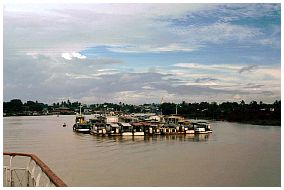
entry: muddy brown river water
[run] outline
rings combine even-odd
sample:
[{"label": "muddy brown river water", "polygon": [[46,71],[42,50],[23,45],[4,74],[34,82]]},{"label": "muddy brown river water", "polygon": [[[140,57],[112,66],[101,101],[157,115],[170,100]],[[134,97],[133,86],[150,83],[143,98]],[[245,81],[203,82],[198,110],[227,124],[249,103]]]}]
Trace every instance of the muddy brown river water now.
[{"label": "muddy brown river water", "polygon": [[[75,116],[62,116],[5,117],[3,123],[3,151],[8,152],[19,152],[36,154],[42,160],[69,186],[103,186],[116,187],[120,186],[167,187],[201,186],[205,187],[224,186],[281,186],[281,128],[276,126],[265,126],[223,122],[210,122],[213,133],[208,135],[184,136],[126,137],[100,137],[87,134],[79,134],[72,131]],[[67,123],[67,127],[62,127],[63,123]]]}]

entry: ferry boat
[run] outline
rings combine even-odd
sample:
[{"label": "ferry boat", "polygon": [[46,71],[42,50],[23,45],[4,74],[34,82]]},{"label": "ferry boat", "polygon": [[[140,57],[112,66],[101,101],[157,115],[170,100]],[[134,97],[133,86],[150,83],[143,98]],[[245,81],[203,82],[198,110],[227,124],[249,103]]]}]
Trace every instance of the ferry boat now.
[{"label": "ferry boat", "polygon": [[85,117],[82,113],[81,115],[81,107],[83,106],[80,106],[80,113],[76,115],[75,122],[75,124],[73,126],[73,131],[83,133],[90,133],[91,129],[91,124],[89,122],[85,121]]}]

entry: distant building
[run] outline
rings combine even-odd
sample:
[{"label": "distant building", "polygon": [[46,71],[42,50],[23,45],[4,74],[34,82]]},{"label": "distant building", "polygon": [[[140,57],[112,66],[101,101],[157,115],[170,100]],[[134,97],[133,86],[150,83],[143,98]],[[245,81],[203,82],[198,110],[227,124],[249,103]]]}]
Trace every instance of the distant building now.
[{"label": "distant building", "polygon": [[165,116],[164,118],[166,123],[170,124],[170,123],[174,124],[178,124],[179,122],[183,122],[184,121],[184,117],[183,117],[176,115],[168,115],[170,116]]},{"label": "distant building", "polygon": [[55,108],[53,112],[53,114],[57,114],[66,115],[74,114],[74,112],[69,109],[71,108],[65,107],[58,107],[60,108]]},{"label": "distant building", "polygon": [[161,121],[161,117],[157,115],[153,115],[155,116],[150,116],[149,119],[152,120],[160,122]]},{"label": "distant building", "polygon": [[88,108],[85,108],[83,111],[84,114],[91,114],[92,113],[92,109]]}]

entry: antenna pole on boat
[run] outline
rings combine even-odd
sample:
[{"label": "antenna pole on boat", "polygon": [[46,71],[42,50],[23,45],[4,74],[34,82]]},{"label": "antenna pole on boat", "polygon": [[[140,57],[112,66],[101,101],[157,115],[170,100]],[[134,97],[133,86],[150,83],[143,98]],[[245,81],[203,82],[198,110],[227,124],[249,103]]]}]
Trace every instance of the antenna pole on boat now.
[{"label": "antenna pole on boat", "polygon": [[81,114],[81,108],[84,106],[80,105],[80,116]]},{"label": "antenna pole on boat", "polygon": [[177,114],[177,109],[178,105],[176,103],[176,116]]}]

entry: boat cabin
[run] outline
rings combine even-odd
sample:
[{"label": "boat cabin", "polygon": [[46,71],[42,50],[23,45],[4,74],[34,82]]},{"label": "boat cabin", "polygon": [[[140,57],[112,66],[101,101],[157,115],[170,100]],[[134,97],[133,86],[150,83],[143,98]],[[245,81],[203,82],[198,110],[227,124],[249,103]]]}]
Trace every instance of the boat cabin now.
[{"label": "boat cabin", "polygon": [[164,116],[165,122],[169,124],[172,124],[170,123],[174,124],[178,124],[180,122],[184,121],[184,117],[176,115],[171,115],[167,116]]},{"label": "boat cabin", "polygon": [[121,132],[132,132],[133,128],[133,127],[130,123],[120,122],[117,124],[120,126],[121,130]]},{"label": "boat cabin", "polygon": [[133,127],[133,131],[136,132],[143,132],[144,131],[144,127],[142,123],[143,122],[133,122],[135,123],[131,123],[132,127]]},{"label": "boat cabin", "polygon": [[177,125],[176,125],[172,123],[168,124],[163,125],[160,129],[161,131],[161,134],[176,134],[177,132]]},{"label": "boat cabin", "polygon": [[79,123],[80,124],[85,123],[85,117],[84,116],[80,114],[81,115],[76,115],[75,122],[75,123]]},{"label": "boat cabin", "polygon": [[119,135],[120,134],[119,131],[120,126],[116,123],[107,123],[106,126],[107,133],[111,135]]}]

